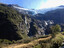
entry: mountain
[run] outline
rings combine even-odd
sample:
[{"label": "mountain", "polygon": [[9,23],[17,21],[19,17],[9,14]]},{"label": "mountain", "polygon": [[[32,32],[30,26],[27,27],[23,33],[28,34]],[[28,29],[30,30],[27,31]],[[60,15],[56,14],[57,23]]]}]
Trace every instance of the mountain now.
[{"label": "mountain", "polygon": [[[5,4],[0,4],[0,39],[3,39],[12,40],[10,41],[14,40],[18,40],[28,38],[32,36],[32,37],[35,36],[37,35],[35,34],[40,35],[45,35],[44,30],[42,27],[41,22],[38,20],[32,18],[28,15],[27,14],[19,13],[14,7],[13,9],[14,4],[13,6]],[[24,9],[25,11],[24,7],[23,9],[19,9],[22,10]],[[15,5],[15,6],[19,7],[16,5]],[[38,23],[39,21],[40,23],[41,24]],[[22,11],[22,12],[23,12],[24,11]]]},{"label": "mountain", "polygon": [[17,11],[11,7],[7,6],[9,5],[4,4],[0,4],[0,39],[4,39],[13,40],[17,40],[21,39],[28,38],[28,35],[27,35],[29,32],[30,25],[31,19],[28,15],[21,14]]},{"label": "mountain", "polygon": [[25,14],[32,15],[37,14],[36,10],[32,9],[28,9],[21,7],[17,5],[11,4],[10,4],[7,6],[15,8],[16,10],[23,14]]},{"label": "mountain", "polygon": [[[25,14],[26,15],[26,14],[29,15],[31,17],[31,19],[35,19],[36,20],[35,22],[37,23],[38,26],[42,28],[43,27],[51,24],[63,24],[64,23],[64,21],[63,21],[64,19],[62,18],[64,14],[63,11],[64,12],[63,10],[64,10],[64,6],[62,5],[61,6],[53,7],[53,8],[45,8],[45,9],[34,10],[34,9],[26,9],[17,5],[14,5],[12,4],[12,5],[8,5],[10,7],[14,8],[15,10],[19,11],[21,14]],[[36,21],[38,21],[36,22]],[[38,22],[38,23],[37,23]]]},{"label": "mountain", "polygon": [[[60,24],[64,23],[64,7],[62,6],[60,6],[56,8],[53,9],[55,10],[51,10],[51,8],[49,12],[48,10],[44,15],[41,11],[41,13],[36,12],[34,9],[30,10],[31,9],[26,9],[17,5],[10,5],[4,4],[0,4],[0,32],[1,30],[0,35],[0,39],[6,39],[11,40],[15,40],[27,38],[31,36],[35,36],[36,34],[41,35],[45,35],[46,26],[54,24]],[[26,13],[27,12],[29,13]],[[34,12],[36,13],[33,13]]]},{"label": "mountain", "polygon": [[34,18],[42,21],[45,20],[45,21],[50,20],[54,21],[55,24],[63,24],[64,22],[64,6],[63,5],[53,8],[47,9],[49,10],[46,9],[44,13],[44,10],[40,10],[43,11],[38,14],[36,14]]},{"label": "mountain", "polygon": [[[34,9],[31,9],[31,10],[30,9],[26,9],[17,5],[8,5],[9,7],[11,7],[15,9],[21,13],[21,14],[25,14],[26,15],[26,14],[29,15],[31,17],[31,19],[35,19],[36,20],[35,23],[37,23],[38,26],[41,28],[47,26],[47,25],[51,25],[51,24],[63,24],[64,23],[64,21],[63,21],[64,19],[63,19],[64,18],[63,16],[64,16],[64,13],[63,12],[64,12],[64,5],[58,6],[57,7],[53,7],[53,8],[45,8],[45,9],[34,10]],[[36,21],[38,21],[36,22]],[[63,17],[63,18],[62,17]],[[38,22],[38,23],[37,22]]]}]

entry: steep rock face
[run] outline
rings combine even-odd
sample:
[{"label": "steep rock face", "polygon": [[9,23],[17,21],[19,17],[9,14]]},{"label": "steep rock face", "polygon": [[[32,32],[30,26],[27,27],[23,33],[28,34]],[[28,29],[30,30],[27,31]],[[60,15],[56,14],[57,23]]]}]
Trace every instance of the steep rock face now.
[{"label": "steep rock face", "polygon": [[30,27],[29,31],[28,36],[34,36],[37,32],[35,25],[34,27],[34,22],[32,22],[30,23]]},{"label": "steep rock face", "polygon": [[33,21],[37,30],[37,35],[45,35],[45,28],[43,23],[45,22],[38,20],[34,19],[34,21]]},{"label": "steep rock face", "polygon": [[19,25],[20,29],[22,32],[23,33],[25,33],[27,35],[29,31],[31,19],[28,15],[25,16],[24,14],[22,17],[23,19],[23,23],[22,21]]}]

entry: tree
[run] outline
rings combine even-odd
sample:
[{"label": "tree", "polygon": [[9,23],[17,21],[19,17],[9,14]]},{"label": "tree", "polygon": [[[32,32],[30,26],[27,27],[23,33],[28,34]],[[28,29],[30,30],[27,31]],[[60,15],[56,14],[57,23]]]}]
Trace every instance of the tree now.
[{"label": "tree", "polygon": [[62,31],[61,30],[61,29],[60,25],[56,24],[58,25],[52,26],[50,27],[51,33],[54,33]]}]

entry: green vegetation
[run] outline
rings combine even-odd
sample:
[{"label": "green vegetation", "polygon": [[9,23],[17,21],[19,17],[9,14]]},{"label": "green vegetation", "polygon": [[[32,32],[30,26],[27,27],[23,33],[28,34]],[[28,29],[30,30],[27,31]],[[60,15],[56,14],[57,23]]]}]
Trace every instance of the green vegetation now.
[{"label": "green vegetation", "polygon": [[50,32],[52,36],[52,38],[48,40],[43,41],[39,41],[39,43],[41,46],[39,47],[44,48],[59,48],[62,44],[64,36],[64,35],[63,31],[62,33],[60,33],[61,29],[60,25],[56,24],[58,25],[52,26],[50,28]]},{"label": "green vegetation", "polygon": [[53,47],[57,48],[61,46],[63,41],[63,35],[60,33],[56,35],[55,38],[54,37],[51,41],[52,47]]},{"label": "green vegetation", "polygon": [[41,48],[41,45],[39,43],[38,45],[33,47],[34,48]]},{"label": "green vegetation", "polygon": [[58,48],[62,45],[63,39],[63,35],[61,33],[57,33],[59,34],[56,34],[54,38],[48,40],[42,41],[39,42],[40,46],[39,47],[38,45],[34,47],[38,47],[37,46],[40,48]]},{"label": "green vegetation", "polygon": [[50,28],[52,34],[53,34],[57,32],[60,32],[61,30],[61,29],[60,25],[56,24],[58,25],[52,26]]},{"label": "green vegetation", "polygon": [[[4,5],[4,4],[0,4],[0,44],[13,44],[14,42],[16,44],[18,43],[19,44],[19,43],[29,43],[29,42],[32,42],[33,43],[32,41],[34,41],[35,40],[36,42],[34,42],[34,44],[36,44],[36,45],[33,45],[33,46],[28,46],[28,47],[33,47],[33,48],[58,48],[59,46],[61,46],[63,40],[63,37],[64,37],[63,35],[64,35],[64,33],[60,33],[61,29],[60,25],[57,24],[58,25],[52,26],[50,27],[50,30],[49,30],[51,34],[52,35],[40,36],[36,38],[36,37],[31,37],[31,38],[28,38],[28,36],[27,36],[27,29],[26,29],[25,19],[24,20],[25,16],[27,16],[27,15],[19,14],[16,10],[9,7],[7,5]],[[30,29],[29,30],[31,30],[29,31],[29,34],[28,34],[29,36],[35,36],[37,34],[37,27],[34,22],[32,22],[30,23]],[[51,39],[49,38],[49,39],[46,39],[48,36],[52,36],[52,38]],[[42,40],[38,40],[38,39],[40,39],[40,38],[44,38],[44,40],[43,39]],[[36,39],[37,39],[37,40]],[[46,39],[46,40],[45,40]],[[37,44],[36,43],[37,43]]]},{"label": "green vegetation", "polygon": [[[25,25],[23,17],[26,15],[20,14],[14,9],[10,7],[8,7],[8,6],[4,4],[0,4],[0,39],[6,39],[11,41],[14,40],[18,40],[24,38],[23,36],[25,36],[27,39],[28,36],[24,33],[23,35],[22,32],[27,32],[23,30],[25,30]],[[20,25],[21,23],[21,27]]]}]

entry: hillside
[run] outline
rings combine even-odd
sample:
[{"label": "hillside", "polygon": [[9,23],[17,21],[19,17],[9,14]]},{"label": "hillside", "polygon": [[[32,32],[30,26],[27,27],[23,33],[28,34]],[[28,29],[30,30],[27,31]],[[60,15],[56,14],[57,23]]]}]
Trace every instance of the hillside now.
[{"label": "hillside", "polygon": [[[4,39],[13,40],[18,40],[23,38],[22,35],[23,37],[22,32],[23,31],[24,33],[26,29],[24,28],[22,28],[27,26],[25,26],[25,22],[24,18],[25,20],[25,15],[21,14],[19,14],[16,10],[11,8],[12,7],[9,7],[5,4],[0,4],[0,39]],[[26,36],[26,35],[27,34],[23,35]],[[23,25],[20,25],[21,24]],[[24,31],[24,29],[25,29],[25,30]],[[21,26],[22,26],[22,27],[21,27]]]},{"label": "hillside", "polygon": [[[44,30],[42,29],[40,30],[40,27],[38,25],[35,19],[32,19],[29,15],[27,15],[26,14],[25,15],[21,13],[21,14],[15,9],[11,7],[9,7],[7,4],[0,4],[0,39],[7,39],[7,40],[19,40],[19,39],[25,39],[31,36],[36,36],[36,34],[39,34],[40,33],[40,35],[43,35],[44,33],[43,34]],[[39,29],[39,30],[38,30]],[[41,30],[42,30],[42,31]],[[39,31],[39,32],[38,32]],[[42,32],[42,33],[41,33]]]}]

